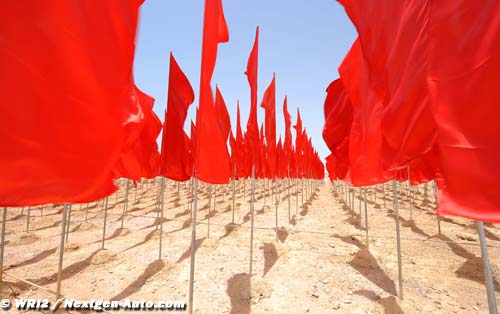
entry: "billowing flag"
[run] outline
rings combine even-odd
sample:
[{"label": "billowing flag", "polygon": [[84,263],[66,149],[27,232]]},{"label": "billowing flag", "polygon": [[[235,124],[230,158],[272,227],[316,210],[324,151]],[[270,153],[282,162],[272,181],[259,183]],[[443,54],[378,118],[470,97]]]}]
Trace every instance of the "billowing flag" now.
[{"label": "billowing flag", "polygon": [[143,0],[117,1],[72,1],[47,0],[43,1],[3,1],[0,5],[2,16],[0,20],[0,80],[2,88],[2,100],[0,106],[0,206],[21,206],[51,203],[86,202],[102,198],[114,192],[113,173],[124,146],[125,132],[122,126],[129,96],[129,90],[135,47],[135,38],[139,8]]},{"label": "billowing flag", "polygon": [[274,178],[276,175],[277,158],[276,151],[276,108],[275,75],[273,75],[273,78],[269,86],[266,90],[264,94],[262,102],[261,107],[265,109],[265,138],[267,146],[267,157],[266,161],[268,168],[268,178]]},{"label": "billowing flag", "polygon": [[191,161],[191,157],[189,145],[189,139],[184,130],[184,125],[189,107],[194,102],[194,92],[189,81],[177,63],[171,52],[170,59],[169,79],[167,104],[163,129],[160,175],[176,181],[186,181],[191,177],[192,171],[190,168]]},{"label": "billowing flag", "polygon": [[251,94],[251,104],[249,117],[247,123],[247,128],[245,136],[245,140],[251,162],[251,164],[255,164],[259,158],[259,154],[256,154],[259,144],[259,131],[257,115],[257,87],[258,65],[258,54],[259,32],[259,28],[257,26],[254,44],[249,57],[246,72],[247,78],[250,86]]},{"label": "billowing flag", "polygon": [[222,95],[217,85],[216,87],[215,110],[216,110],[217,118],[220,127],[224,138],[227,140],[228,137],[231,129],[230,117],[224,100]]},{"label": "billowing flag", "polygon": [[211,80],[216,61],[218,44],[229,40],[229,35],[223,12],[222,4],[221,0],[205,0],[205,5],[203,31],[200,89],[199,111],[196,117],[196,141],[194,145],[195,150],[193,155],[194,169],[194,173],[195,177],[205,182],[215,184],[224,184],[228,182],[231,175],[229,154],[227,148],[227,137],[225,138],[217,120],[217,117],[211,85]]}]

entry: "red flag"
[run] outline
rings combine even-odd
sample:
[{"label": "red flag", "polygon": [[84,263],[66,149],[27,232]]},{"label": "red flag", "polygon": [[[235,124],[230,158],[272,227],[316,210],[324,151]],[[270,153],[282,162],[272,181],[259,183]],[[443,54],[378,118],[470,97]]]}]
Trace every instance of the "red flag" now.
[{"label": "red flag", "polygon": [[296,169],[299,176],[301,177],[303,176],[302,169],[302,162],[303,146],[303,142],[304,140],[302,136],[303,136],[302,122],[299,109],[297,107],[297,121],[295,126],[294,127],[296,131],[296,142],[295,147]]},{"label": "red flag", "polygon": [[289,168],[290,166],[293,153],[293,148],[291,128],[291,116],[289,112],[288,111],[287,96],[285,96],[283,106],[283,111],[285,126],[285,137],[283,146],[286,162],[288,166]]},{"label": "red flag", "polygon": [[273,75],[273,78],[269,86],[266,90],[264,94],[262,102],[261,107],[265,109],[265,137],[267,145],[267,159],[266,159],[268,167],[268,177],[273,179],[276,175],[276,167],[277,163],[276,148],[276,110],[275,79],[275,75]]},{"label": "red flag", "polygon": [[165,122],[163,128],[162,148],[160,174],[170,179],[178,181],[187,181],[191,176],[190,161],[189,142],[186,142],[187,135],[184,130],[184,126],[189,106],[194,102],[194,92],[189,81],[177,63],[172,53],[170,55],[169,83],[168,88],[167,106],[165,114]]},{"label": "red flag", "polygon": [[246,162],[246,146],[244,142],[244,136],[241,127],[240,117],[240,113],[239,100],[237,106],[237,116],[236,139],[236,168],[237,166],[236,175],[237,178],[243,178],[249,175],[247,171]]},{"label": "red flag", "polygon": [[199,111],[196,118],[197,131],[196,135],[195,152],[193,157],[194,163],[195,177],[208,183],[217,184],[223,184],[228,182],[231,174],[230,167],[230,159],[225,138],[217,120],[212,90],[210,85],[212,76],[216,61],[218,43],[227,42],[229,38],[228,31],[223,12],[222,4],[221,0],[205,0],[201,67]]},{"label": "red flag", "polygon": [[429,22],[430,1],[371,1],[339,0],[344,6],[350,18],[356,26],[364,57],[367,74],[376,93],[381,96],[383,111],[381,123],[382,141],[381,159],[384,166],[390,169],[405,165],[431,148],[436,134],[436,129],[434,125],[429,104],[429,95],[426,78],[428,35],[427,26]]},{"label": "red flag", "polygon": [[259,132],[257,114],[257,87],[258,65],[258,54],[259,32],[259,28],[257,26],[254,44],[248,60],[247,69],[245,73],[247,76],[251,91],[251,105],[249,117],[247,123],[247,128],[245,138],[252,165],[256,163],[259,156],[256,152],[259,145]]},{"label": "red flag", "polygon": [[221,93],[217,85],[216,88],[215,108],[217,115],[217,119],[223,135],[226,140],[227,141],[231,128],[230,118],[225,102]]},{"label": "red flag", "polygon": [[139,7],[142,1],[68,1],[48,0],[37,2],[15,1],[3,1],[1,5],[2,11],[0,42],[0,80],[2,88],[2,101],[0,107],[0,206],[20,206],[52,203],[85,202],[103,198],[116,190],[113,181],[113,171],[120,156],[124,142],[123,115],[127,101],[135,47],[135,37]]},{"label": "red flag", "polygon": [[162,125],[160,120],[153,111],[154,99],[137,88],[132,80],[130,91],[130,98],[129,107],[131,111],[126,115],[130,116],[125,125],[127,129],[128,136],[126,144],[115,169],[115,177],[124,177],[139,182],[142,177],[147,178],[153,178],[157,176],[160,162],[160,156],[156,139],[161,131]]},{"label": "red flag", "polygon": [[461,216],[476,220],[496,223],[500,222],[500,181],[498,177],[500,173],[500,126],[498,119],[500,112],[500,95],[498,90],[500,85],[500,2],[495,0],[473,1],[457,0],[453,1],[433,1],[429,25],[429,85],[434,117],[439,129],[437,139],[440,162],[440,169],[444,182],[438,181],[440,191],[438,213]]},{"label": "red flag", "polygon": [[353,108],[353,119],[349,139],[349,157],[352,183],[356,186],[363,186],[376,184],[384,182],[391,178],[390,173],[384,171],[380,162],[381,154],[382,137],[381,128],[382,104],[381,99],[373,89],[366,69],[365,62],[359,41],[357,40],[352,47],[339,69],[340,75]]}]

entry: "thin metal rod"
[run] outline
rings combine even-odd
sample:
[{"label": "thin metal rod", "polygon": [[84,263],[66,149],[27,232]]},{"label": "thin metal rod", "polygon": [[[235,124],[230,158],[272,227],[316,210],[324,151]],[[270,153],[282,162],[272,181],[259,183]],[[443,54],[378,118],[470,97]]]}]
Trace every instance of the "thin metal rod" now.
[{"label": "thin metal rod", "polygon": [[26,232],[30,232],[29,231],[30,218],[31,206],[28,206],[27,211],[27,221]]},{"label": "thin metal rod", "polygon": [[57,278],[56,299],[57,301],[61,296],[61,290],[62,270],[63,262],[65,238],[66,222],[67,211],[68,205],[64,203],[62,218],[61,231],[61,235],[59,251],[58,273]]},{"label": "thin metal rod", "polygon": [[[277,197],[275,203],[275,218],[276,236],[276,242],[278,242],[278,205],[279,201]],[[277,181],[275,179],[274,184],[274,188],[278,187],[276,185]]]},{"label": "thin metal rod", "polygon": [[290,189],[291,185],[290,170],[290,165],[288,165],[288,217],[289,225],[291,222],[291,200]]},{"label": "thin metal rod", "polygon": [[235,190],[236,172],[236,164],[234,167],[233,174],[232,191],[232,224],[234,224],[235,214]]},{"label": "thin metal rod", "polygon": [[124,223],[124,218],[127,211],[128,206],[128,202],[129,186],[129,180],[127,179],[125,179],[126,183],[126,191],[125,195],[124,204],[121,220],[121,229],[123,229]]},{"label": "thin metal rod", "polygon": [[484,272],[486,285],[489,310],[490,314],[498,314],[495,294],[495,288],[493,282],[492,272],[491,270],[488,251],[486,243],[484,228],[484,222],[477,221],[476,223],[480,241],[482,260],[483,260]]},{"label": "thin metal rod", "polygon": [[2,227],[0,243],[0,291],[3,291],[3,264],[4,258],[5,244],[5,240],[6,220],[7,209],[8,208],[4,207],[2,213]]},{"label": "thin metal rod", "polygon": [[369,249],[369,242],[368,219],[367,205],[367,201],[366,188],[364,188],[364,204],[365,218],[365,222],[366,240],[366,244]]},{"label": "thin metal rod", "polygon": [[396,180],[392,180],[393,192],[393,205],[395,213],[396,223],[397,245],[398,268],[399,291],[399,295],[400,299],[403,299],[403,281],[402,268],[401,255],[400,226],[399,222],[398,203],[397,189],[396,184]]},{"label": "thin metal rod", "polygon": [[101,248],[104,249],[105,245],[105,238],[106,232],[107,218],[108,202],[108,198],[107,196],[105,200],[104,211],[104,215],[103,228],[102,243]]},{"label": "thin metal rod", "polygon": [[66,243],[68,242],[69,238],[70,228],[71,218],[72,208],[72,204],[69,204],[69,210],[67,226],[66,237]]},{"label": "thin metal rod", "polygon": [[208,188],[209,189],[209,193],[208,214],[207,233],[207,238],[211,237],[210,236],[210,220],[211,212],[212,194],[212,184],[210,184]]},{"label": "thin metal rod", "polygon": [[188,313],[191,314],[195,311],[193,311],[194,276],[195,264],[196,242],[196,222],[197,200],[197,179],[193,178],[193,187],[194,195],[192,215],[192,224],[191,245],[190,268],[189,290],[188,309]]},{"label": "thin metal rod", "polygon": [[251,220],[251,227],[250,248],[250,258],[249,275],[252,276],[253,255],[253,250],[254,220],[254,198],[255,186],[254,165],[252,165],[251,174],[251,198],[250,202]]},{"label": "thin metal rod", "polygon": [[409,165],[407,169],[408,179],[408,195],[409,205],[410,217],[410,221],[413,221],[412,212],[412,208],[411,187],[410,171],[410,167]]},{"label": "thin metal rod", "polygon": [[159,249],[159,260],[162,260],[162,248],[163,228],[164,208],[164,204],[165,184],[165,177],[161,177],[161,184],[160,203],[160,210],[161,214],[160,223],[160,230]]}]

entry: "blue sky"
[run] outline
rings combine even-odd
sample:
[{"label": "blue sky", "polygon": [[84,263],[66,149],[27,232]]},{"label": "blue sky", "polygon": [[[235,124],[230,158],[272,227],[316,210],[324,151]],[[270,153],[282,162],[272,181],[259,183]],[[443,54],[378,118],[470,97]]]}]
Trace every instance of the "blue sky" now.
[{"label": "blue sky", "polygon": [[[256,26],[260,25],[259,60],[259,104],[265,89],[271,81],[273,73],[276,72],[277,110],[277,134],[284,134],[282,107],[284,95],[288,95],[288,103],[294,125],[296,117],[296,107],[300,108],[303,123],[322,157],[326,157],[329,152],[321,137],[324,122],[323,109],[326,88],[331,81],[338,77],[337,68],[356,37],[356,32],[341,6],[334,0],[254,0],[250,1],[234,0],[223,0],[224,11],[229,30],[230,41],[219,46],[218,58],[212,82],[213,87],[218,84],[230,113],[234,131],[236,120],[236,100],[240,100],[243,127],[245,128],[249,110],[250,92],[247,80],[244,74],[248,58],[254,39]],[[156,99],[155,111],[163,121],[168,86],[169,54],[171,50],[198,95],[201,55],[201,45],[203,10],[204,0],[146,0],[142,7],[134,68],[135,81],[141,89]],[[197,98],[190,109],[186,125],[193,119]],[[259,107],[259,123],[263,121],[265,111]]]}]

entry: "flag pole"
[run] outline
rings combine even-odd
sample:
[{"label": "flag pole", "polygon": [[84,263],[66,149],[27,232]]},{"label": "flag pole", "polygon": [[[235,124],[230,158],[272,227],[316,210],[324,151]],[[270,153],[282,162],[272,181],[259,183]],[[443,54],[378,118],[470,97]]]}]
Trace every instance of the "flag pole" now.
[{"label": "flag pole", "polygon": [[296,186],[296,211],[295,215],[299,214],[298,213],[298,196],[299,198],[298,193],[298,168],[296,171],[295,188]]},{"label": "flag pole", "polygon": [[121,220],[121,229],[123,229],[125,213],[127,212],[128,203],[129,185],[129,180],[127,179],[125,179],[126,183],[126,190],[125,194],[124,205]]},{"label": "flag pole", "polygon": [[106,226],[107,222],[107,218],[108,202],[108,197],[106,197],[105,202],[104,211],[104,215],[103,230],[102,243],[101,248],[104,249],[105,243]]},{"label": "flag pole", "polygon": [[[436,183],[437,182],[433,181],[433,188],[435,196],[435,201],[436,205],[438,201],[437,194],[437,188]],[[441,234],[441,220],[440,216],[437,216],[438,228],[438,233]]]},{"label": "flag pole", "polygon": [[233,170],[233,174],[232,191],[232,224],[234,224],[235,212],[235,190],[236,172],[236,165],[234,165]]},{"label": "flag pole", "polygon": [[197,200],[197,179],[193,178],[193,184],[194,196],[192,214],[192,222],[191,245],[190,268],[189,290],[188,309],[188,314],[193,314],[193,303],[194,281],[194,270],[195,264],[196,242],[196,222]]},{"label": "flag pole", "polygon": [[68,205],[64,203],[63,211],[61,227],[61,235],[59,251],[58,273],[57,278],[56,299],[57,300],[59,300],[61,296],[61,290],[62,270],[63,262],[64,250],[64,246],[65,242],[64,239],[66,227],[66,218]]},{"label": "flag pole", "polygon": [[369,241],[368,220],[367,203],[366,188],[364,188],[364,205],[365,217],[366,239],[366,243],[368,250],[369,248]]},{"label": "flag pole", "polygon": [[288,163],[288,217],[289,225],[291,222],[291,201],[290,196],[291,198],[290,191],[290,180],[291,182],[290,175],[290,166]]},{"label": "flag pole", "polygon": [[491,314],[498,314],[495,294],[495,290],[493,282],[492,272],[491,270],[488,251],[486,243],[484,228],[484,223],[481,221],[477,221],[476,224],[478,232],[480,242],[481,250],[481,254],[483,262],[485,279],[486,283],[487,293],[489,312]]},{"label": "flag pole", "polygon": [[163,259],[162,258],[162,247],[163,227],[164,207],[164,203],[165,183],[165,177],[161,177],[161,182],[160,207],[161,216],[160,221],[160,230],[159,249],[159,260]]},{"label": "flag pole", "polygon": [[3,263],[4,259],[5,243],[6,220],[7,209],[8,208],[4,207],[2,213],[2,227],[0,245],[0,291],[3,291]]},{"label": "flag pole", "polygon": [[[279,199],[277,195],[275,202],[275,217],[276,235],[276,242],[278,242],[278,207]],[[277,179],[275,179],[274,184],[275,189],[277,187],[276,182],[277,184]]]},{"label": "flag pole", "polygon": [[71,218],[72,208],[72,204],[69,204],[69,210],[67,226],[66,237],[66,243],[68,242],[69,238],[70,226]]},{"label": "flag pole", "polygon": [[208,186],[209,192],[208,215],[207,233],[207,238],[211,237],[210,236],[210,220],[212,197],[212,184],[209,184],[209,188]]},{"label": "flag pole", "polygon": [[252,175],[251,182],[251,197],[250,201],[251,221],[251,229],[250,250],[250,260],[249,275],[252,276],[253,253],[253,244],[254,224],[254,202],[255,182],[255,176],[254,169],[255,171],[254,165],[252,165],[251,174]]},{"label": "flag pole", "polygon": [[411,189],[411,185],[410,172],[410,168],[409,164],[407,169],[408,179],[408,197],[409,203],[410,217],[410,221],[413,221],[412,214],[412,206]]},{"label": "flag pole", "polygon": [[399,219],[398,206],[398,198],[396,184],[396,180],[393,180],[392,184],[393,190],[393,206],[395,213],[396,222],[397,244],[398,269],[399,291],[399,295],[400,299],[403,299],[403,278],[402,271],[401,254],[400,231]]},{"label": "flag pole", "polygon": [[27,211],[27,221],[26,232],[30,232],[29,231],[30,218],[31,206],[28,206]]}]

